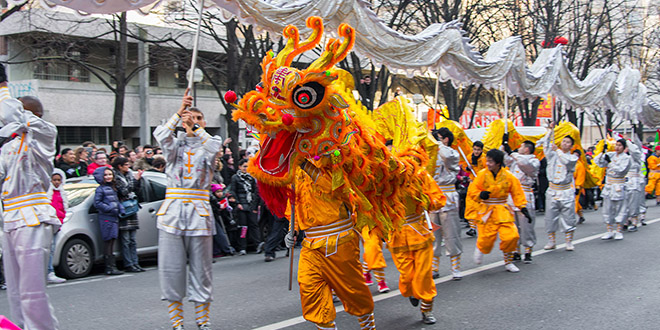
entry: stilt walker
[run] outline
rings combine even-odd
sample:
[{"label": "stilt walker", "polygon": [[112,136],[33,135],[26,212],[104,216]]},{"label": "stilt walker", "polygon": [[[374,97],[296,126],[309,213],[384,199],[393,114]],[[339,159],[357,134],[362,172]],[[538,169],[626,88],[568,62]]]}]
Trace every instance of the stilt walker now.
[{"label": "stilt walker", "polygon": [[603,152],[598,155],[594,158],[594,162],[601,168],[606,168],[606,182],[601,195],[603,198],[603,218],[607,228],[606,232],[600,239],[607,240],[612,239],[619,240],[623,239],[623,222],[626,218],[625,199],[629,197],[626,191],[626,176],[631,167],[631,157],[624,152],[627,146],[626,140],[622,138],[617,141],[615,147],[615,151],[608,152],[608,144],[604,142]]},{"label": "stilt walker", "polygon": [[0,64],[0,121],[2,125],[0,132],[0,177],[2,181],[3,225],[2,245],[4,272],[6,282],[11,320],[23,329],[53,330],[58,328],[58,323],[46,292],[46,270],[53,236],[61,224],[47,196],[53,165],[57,127],[41,119],[43,108],[39,100],[34,97],[24,97],[19,100],[10,97],[4,65]]},{"label": "stilt walker", "polygon": [[[194,304],[197,325],[199,329],[211,329],[209,318],[209,309],[212,298],[212,284],[213,236],[215,232],[214,219],[210,213],[209,194],[216,156],[222,145],[222,139],[218,136],[212,136],[205,131],[206,122],[202,113],[197,108],[190,108],[193,100],[187,88],[180,109],[166,123],[157,127],[153,134],[161,147],[167,163],[166,172],[168,181],[165,200],[158,211],[157,226],[159,230],[159,243],[158,266],[162,297],[168,304],[168,311],[173,329],[179,330],[183,329],[183,317],[182,300],[187,295]],[[177,133],[176,129],[181,124],[186,131]]]},{"label": "stilt walker", "polygon": [[477,223],[479,235],[477,239],[474,255],[475,264],[482,264],[483,255],[490,253],[495,241],[499,235],[500,243],[500,249],[503,253],[506,270],[510,272],[519,272],[518,268],[512,263],[513,253],[517,248],[519,236],[515,223],[513,211],[507,204],[507,200],[510,195],[514,204],[531,224],[532,219],[526,207],[527,202],[520,183],[514,175],[503,167],[504,153],[496,148],[487,152],[487,168],[480,171],[475,180],[468,189],[467,202],[477,215]]},{"label": "stilt walker", "polygon": [[520,243],[524,248],[524,263],[532,263],[532,252],[537,240],[535,230],[535,199],[532,186],[536,182],[540,166],[540,162],[534,154],[535,144],[530,141],[524,141],[520,147],[518,152],[512,152],[508,144],[508,136],[505,136],[504,148],[508,155],[505,158],[505,163],[509,168],[511,173],[519,180],[527,202],[527,208],[531,217],[531,223],[514,204],[510,198],[509,203],[515,212],[515,222],[520,235]]},{"label": "stilt walker", "polygon": [[575,210],[575,197],[574,174],[576,164],[578,160],[577,156],[571,154],[571,149],[575,142],[571,136],[567,135],[561,139],[561,148],[558,148],[554,141],[554,122],[550,126],[550,132],[544,137],[543,148],[547,162],[546,171],[549,183],[549,187],[546,193],[545,229],[548,236],[548,242],[543,249],[550,250],[556,248],[556,231],[559,229],[565,233],[566,247],[566,251],[573,251],[574,247],[572,243],[577,221]]},{"label": "stilt walker", "polygon": [[454,140],[454,135],[448,128],[443,127],[435,132],[435,137],[440,143],[438,147],[438,154],[435,166],[435,171],[433,178],[440,188],[445,196],[447,201],[442,209],[431,212],[431,220],[442,228],[435,231],[435,237],[433,263],[433,278],[439,277],[439,265],[442,252],[441,244],[444,238],[445,247],[450,256],[451,264],[451,272],[454,280],[458,280],[462,279],[462,274],[460,270],[460,263],[462,251],[462,246],[460,238],[460,218],[458,214],[459,201],[459,197],[455,187],[458,173],[460,169],[459,164],[459,153],[450,147]]}]

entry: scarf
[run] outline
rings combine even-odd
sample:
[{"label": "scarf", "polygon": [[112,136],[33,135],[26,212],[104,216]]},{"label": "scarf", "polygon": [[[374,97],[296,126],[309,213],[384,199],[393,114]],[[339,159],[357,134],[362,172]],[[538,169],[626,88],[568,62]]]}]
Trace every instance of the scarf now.
[{"label": "scarf", "polygon": [[249,173],[244,173],[240,171],[236,172],[236,173],[242,182],[243,187],[246,192],[246,198],[248,203],[252,203],[252,193],[253,195],[251,180],[253,179]]}]

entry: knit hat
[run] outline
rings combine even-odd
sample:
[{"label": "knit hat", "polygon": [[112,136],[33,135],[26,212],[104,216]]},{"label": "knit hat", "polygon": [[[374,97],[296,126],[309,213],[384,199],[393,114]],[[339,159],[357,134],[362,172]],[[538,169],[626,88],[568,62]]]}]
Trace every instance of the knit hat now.
[{"label": "knit hat", "polygon": [[214,193],[219,190],[223,191],[223,186],[219,184],[213,184],[212,183],[211,188],[212,193]]}]

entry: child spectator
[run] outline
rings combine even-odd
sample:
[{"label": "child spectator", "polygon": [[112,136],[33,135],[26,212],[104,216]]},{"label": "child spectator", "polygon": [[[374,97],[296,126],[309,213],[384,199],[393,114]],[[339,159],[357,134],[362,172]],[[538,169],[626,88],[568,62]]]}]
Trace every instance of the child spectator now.
[{"label": "child spectator", "polygon": [[98,211],[98,219],[104,244],[104,251],[105,271],[107,275],[120,275],[124,273],[116,268],[113,245],[118,237],[118,230],[119,214],[124,212],[123,207],[119,201],[116,191],[114,173],[109,167],[99,167],[93,173],[94,178],[99,184],[96,190],[94,205]]},{"label": "child spectator", "polygon": [[[66,193],[63,193],[63,186],[66,180],[66,175],[61,169],[55,168],[51,177],[51,183],[47,195],[51,203],[56,212],[56,216],[62,224],[69,205]],[[52,262],[53,256],[53,252],[55,245],[55,240],[53,238],[50,252],[50,256],[48,266],[48,271],[47,280],[49,284],[57,284],[66,282],[66,280],[55,275],[55,274]]]},{"label": "child spectator", "polygon": [[216,235],[214,236],[213,253],[214,257],[217,257],[225,255],[233,255],[236,251],[230,244],[225,229],[224,219],[226,219],[235,226],[235,222],[231,213],[232,209],[224,195],[223,186],[219,184],[211,184],[211,190],[212,194],[210,200],[211,207],[214,215],[216,230]]}]

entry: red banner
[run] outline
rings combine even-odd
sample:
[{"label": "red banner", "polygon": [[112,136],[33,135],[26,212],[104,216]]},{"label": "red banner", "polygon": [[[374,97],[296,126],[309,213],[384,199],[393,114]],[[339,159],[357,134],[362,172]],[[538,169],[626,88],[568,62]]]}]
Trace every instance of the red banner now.
[{"label": "red banner", "polygon": [[537,114],[537,118],[552,118],[552,112],[554,107],[555,99],[551,94],[548,94],[547,96],[542,102],[539,106]]}]

